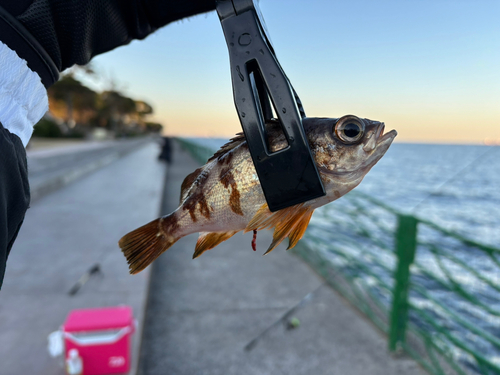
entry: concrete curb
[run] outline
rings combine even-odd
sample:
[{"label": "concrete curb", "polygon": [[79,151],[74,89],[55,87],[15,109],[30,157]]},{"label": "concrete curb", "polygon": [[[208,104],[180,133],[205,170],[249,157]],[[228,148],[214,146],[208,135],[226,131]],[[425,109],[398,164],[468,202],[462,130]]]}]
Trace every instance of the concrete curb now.
[{"label": "concrete curb", "polygon": [[152,142],[154,140],[149,138],[140,142],[131,144],[127,147],[116,149],[96,160],[91,161],[86,164],[70,170],[61,171],[61,174],[52,177],[40,183],[32,185],[30,189],[32,203],[45,196],[103,167],[108,165],[126,155]]},{"label": "concrete curb", "polygon": [[[137,318],[137,329],[135,341],[132,350],[132,355],[133,361],[128,375],[141,375],[140,366],[142,345],[145,337],[144,333],[146,324],[145,322],[148,308],[148,303],[150,296],[152,276],[154,271],[155,263],[141,272],[147,273],[147,280],[145,283],[144,293],[142,293],[142,299],[141,304],[142,308],[141,311],[136,314]],[[165,169],[164,180],[162,190],[162,196],[160,200],[160,205],[158,208],[158,216],[162,216],[168,214],[166,211],[166,197],[169,167],[165,163]]]}]

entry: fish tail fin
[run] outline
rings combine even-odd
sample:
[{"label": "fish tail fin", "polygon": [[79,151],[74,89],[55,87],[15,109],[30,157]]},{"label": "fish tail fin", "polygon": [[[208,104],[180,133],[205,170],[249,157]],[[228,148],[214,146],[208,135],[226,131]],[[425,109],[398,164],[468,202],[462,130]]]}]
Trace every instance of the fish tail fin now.
[{"label": "fish tail fin", "polygon": [[157,219],[129,233],[122,237],[119,242],[119,246],[126,258],[129,265],[129,270],[131,274],[135,274],[143,270],[148,266],[165,251],[171,247],[180,237],[175,236],[173,233],[178,227],[173,215]]}]

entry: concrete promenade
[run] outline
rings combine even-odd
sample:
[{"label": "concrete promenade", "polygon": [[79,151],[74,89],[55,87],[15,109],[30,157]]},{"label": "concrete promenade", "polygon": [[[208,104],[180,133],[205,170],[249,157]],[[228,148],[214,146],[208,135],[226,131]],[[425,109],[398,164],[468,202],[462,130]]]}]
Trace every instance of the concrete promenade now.
[{"label": "concrete promenade", "polygon": [[[127,232],[157,217],[164,183],[165,166],[156,160],[159,150],[156,144],[150,142],[126,156],[34,202],[28,212],[23,226],[8,260],[4,284],[0,296],[0,375],[36,374],[41,375],[59,375],[65,373],[61,361],[50,357],[47,351],[47,337],[50,332],[57,330],[71,309],[127,304],[133,306],[135,317],[142,323],[149,279],[149,270],[135,277],[129,277],[126,262],[117,245],[119,238]],[[100,268],[75,295],[68,294],[81,277],[97,263]],[[134,336],[134,352],[138,354],[142,325]],[[134,355],[132,375],[136,372],[138,355]]]},{"label": "concrete promenade", "polygon": [[[47,354],[47,334],[58,329],[71,309],[127,304],[132,306],[140,328],[133,337],[133,366],[129,375],[197,375],[266,374],[410,375],[425,374],[414,361],[405,357],[395,359],[387,351],[387,339],[335,292],[304,263],[281,246],[265,257],[261,256],[271,241],[271,232],[258,232],[257,253],[251,250],[251,234],[237,235],[195,260],[191,259],[197,235],[191,235],[180,240],[150,267],[138,275],[130,276],[124,259],[117,246],[118,239],[125,233],[157,217],[160,211],[169,212],[177,207],[181,181],[199,165],[175,143],[173,163],[168,168],[165,193],[163,198],[165,166],[156,160],[159,150],[157,145],[150,143],[137,147],[129,153],[121,153],[119,159],[102,164],[100,169],[82,176],[78,180],[36,200],[32,205],[9,259],[3,288],[0,292],[0,375],[64,375],[62,363]],[[73,296],[69,293],[83,275],[97,263],[100,269]],[[301,324],[292,330],[286,327],[291,318],[297,318]],[[38,156],[52,153],[39,151]],[[251,350],[244,349],[253,342]]]},{"label": "concrete promenade", "polygon": [[[197,238],[196,234],[181,239],[155,262],[153,268],[139,372],[143,375],[172,374],[181,375],[201,374],[206,375],[282,374],[291,375],[305,374],[364,375],[416,375],[425,373],[413,360],[406,358],[393,358],[387,351],[387,339],[297,257],[286,252],[283,244],[267,256],[262,256],[271,241],[271,232],[258,232],[257,252],[251,250],[252,234],[238,234],[195,260],[191,259]],[[199,165],[185,152],[176,147],[173,162],[168,171],[164,212],[170,212],[177,207],[181,182],[186,175]],[[287,322],[294,317],[298,318],[301,324],[295,329],[287,329]],[[244,349],[252,342],[252,350]]]}]

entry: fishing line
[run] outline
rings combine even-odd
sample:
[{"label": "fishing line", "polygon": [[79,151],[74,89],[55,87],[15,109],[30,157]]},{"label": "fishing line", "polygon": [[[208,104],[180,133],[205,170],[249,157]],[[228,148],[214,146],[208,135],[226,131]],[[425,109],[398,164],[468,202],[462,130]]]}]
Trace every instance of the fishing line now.
[{"label": "fishing line", "polygon": [[479,160],[488,154],[488,153],[497,148],[498,147],[491,146],[490,148],[467,164],[461,169],[441,184],[438,188],[431,192],[424,198],[415,206],[409,211],[414,214],[418,207],[428,200],[431,196],[441,192],[444,187],[453,181],[459,176],[464,177],[466,174],[463,173]]}]

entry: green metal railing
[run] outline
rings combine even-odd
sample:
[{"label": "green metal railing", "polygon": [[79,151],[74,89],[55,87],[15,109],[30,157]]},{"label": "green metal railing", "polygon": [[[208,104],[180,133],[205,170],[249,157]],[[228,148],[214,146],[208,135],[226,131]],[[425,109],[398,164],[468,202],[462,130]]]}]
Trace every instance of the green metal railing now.
[{"label": "green metal railing", "polygon": [[[421,218],[404,214],[368,195],[354,191],[334,203],[316,210],[305,236],[292,251],[314,267],[328,282],[373,321],[375,325],[388,335],[388,349],[397,353],[406,352],[418,361],[429,373],[438,375],[449,374],[500,374],[500,249],[478,243]],[[205,147],[185,139],[178,139],[202,164],[213,154],[214,148]]]},{"label": "green metal railing", "polygon": [[190,152],[193,157],[201,164],[205,164],[208,159],[213,156],[216,150],[212,148],[201,145],[197,143],[184,138],[176,138],[176,141],[180,143],[183,148]]},{"label": "green metal railing", "polygon": [[403,350],[410,354],[431,374],[500,374],[500,250],[475,242],[426,220],[403,214],[367,195],[357,192],[351,192],[331,207],[318,210],[303,240],[298,246],[297,253],[313,266],[338,290],[365,313],[375,324],[389,336],[388,348],[393,351]]}]

